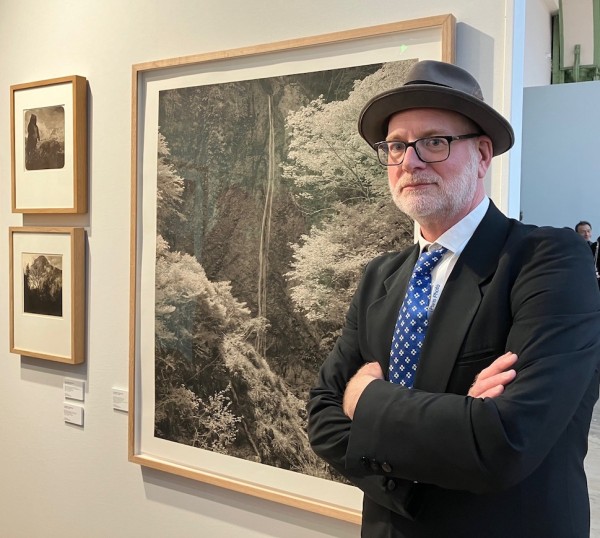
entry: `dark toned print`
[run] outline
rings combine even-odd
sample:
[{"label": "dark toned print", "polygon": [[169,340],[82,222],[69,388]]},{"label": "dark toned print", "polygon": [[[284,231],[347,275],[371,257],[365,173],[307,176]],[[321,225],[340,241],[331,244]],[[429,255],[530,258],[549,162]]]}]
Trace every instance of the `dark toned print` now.
[{"label": "dark toned print", "polygon": [[60,169],[64,167],[65,159],[65,116],[64,105],[31,109],[24,111],[25,124],[25,166],[26,170]]},{"label": "dark toned print", "polygon": [[63,305],[62,256],[58,255],[23,253],[22,259],[24,290],[23,304],[25,313],[40,315],[57,316],[61,318]]}]

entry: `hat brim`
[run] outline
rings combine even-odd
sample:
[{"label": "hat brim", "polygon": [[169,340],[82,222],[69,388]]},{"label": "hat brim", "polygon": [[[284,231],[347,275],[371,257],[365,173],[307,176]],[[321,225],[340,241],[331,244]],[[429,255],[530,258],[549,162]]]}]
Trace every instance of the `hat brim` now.
[{"label": "hat brim", "polygon": [[480,127],[483,133],[491,138],[493,146],[493,156],[499,155],[507,151],[514,143],[514,132],[509,122],[501,115],[483,101],[464,92],[445,86],[438,86],[430,84],[411,84],[394,89],[376,96],[367,103],[359,116],[358,129],[361,136],[372,146],[376,143],[386,139],[389,119],[395,113],[410,109],[421,108],[433,108],[454,111],[470,119]]}]

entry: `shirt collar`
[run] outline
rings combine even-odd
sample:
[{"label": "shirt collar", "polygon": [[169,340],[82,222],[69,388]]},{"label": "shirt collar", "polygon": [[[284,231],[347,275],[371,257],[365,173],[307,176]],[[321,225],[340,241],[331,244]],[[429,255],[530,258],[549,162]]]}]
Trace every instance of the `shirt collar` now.
[{"label": "shirt collar", "polygon": [[443,246],[456,255],[460,254],[473,234],[485,215],[489,207],[490,201],[488,197],[484,196],[483,200],[469,213],[453,226],[441,235],[435,242],[431,243],[426,240],[421,236],[419,236],[419,246],[421,252],[426,246],[434,250],[440,246]]}]

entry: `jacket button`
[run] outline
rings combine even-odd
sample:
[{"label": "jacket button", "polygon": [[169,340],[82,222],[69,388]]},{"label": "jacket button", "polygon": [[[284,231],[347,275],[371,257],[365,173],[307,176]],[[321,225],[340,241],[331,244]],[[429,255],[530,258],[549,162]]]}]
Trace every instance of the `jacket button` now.
[{"label": "jacket button", "polygon": [[397,485],[395,480],[391,479],[388,479],[386,483],[386,489],[389,491],[393,491],[395,490]]},{"label": "jacket button", "polygon": [[392,466],[387,462],[385,462],[381,464],[381,466],[382,470],[386,473],[391,473],[392,471]]},{"label": "jacket button", "polygon": [[377,461],[373,459],[370,463],[370,467],[373,472],[377,473],[381,471],[381,467],[380,465]]},{"label": "jacket button", "polygon": [[360,458],[360,461],[363,466],[367,468],[370,468],[370,460],[365,456],[364,456]]}]

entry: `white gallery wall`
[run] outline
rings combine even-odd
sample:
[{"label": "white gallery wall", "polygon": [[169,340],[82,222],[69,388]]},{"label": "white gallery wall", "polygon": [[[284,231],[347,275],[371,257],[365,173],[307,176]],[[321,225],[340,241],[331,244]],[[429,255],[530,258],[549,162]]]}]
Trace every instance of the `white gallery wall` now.
[{"label": "white gallery wall", "polygon": [[[527,17],[549,18],[546,0],[428,0],[381,0],[375,4],[361,0],[304,0],[300,2],[231,0],[225,3],[191,0],[161,2],[154,0],[0,0],[0,263],[0,536],[12,538],[62,537],[156,537],[171,536],[312,538],[360,536],[358,526],[144,468],[127,461],[127,414],[112,409],[112,388],[128,387],[130,234],[131,64],[296,38],[452,12],[457,18],[457,63],[476,74],[481,81],[486,99],[512,121],[520,135],[523,75],[528,63],[543,61],[544,46],[538,48],[540,58],[524,57],[526,40],[537,40],[538,32],[524,34]],[[89,213],[78,216],[24,215],[10,213],[10,170],[9,85],[75,74],[86,77],[89,84]],[[85,226],[87,233],[87,300],[86,363],[76,367],[18,356],[8,352],[8,226],[51,225]],[[500,179],[491,186],[491,195],[501,208],[515,217],[519,208],[519,140],[513,164],[508,157],[496,160],[494,175]],[[85,426],[68,426],[63,420],[64,378],[85,380]],[[545,84],[543,68],[538,83]]]}]

